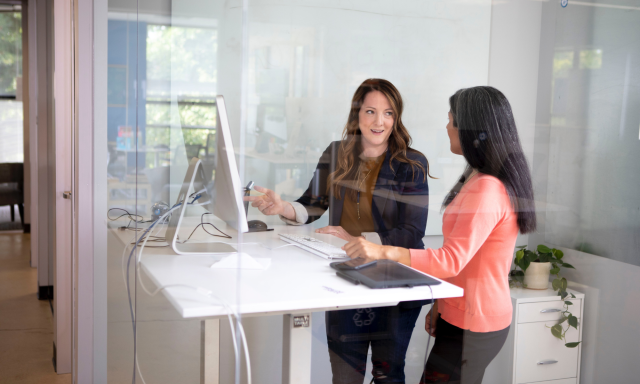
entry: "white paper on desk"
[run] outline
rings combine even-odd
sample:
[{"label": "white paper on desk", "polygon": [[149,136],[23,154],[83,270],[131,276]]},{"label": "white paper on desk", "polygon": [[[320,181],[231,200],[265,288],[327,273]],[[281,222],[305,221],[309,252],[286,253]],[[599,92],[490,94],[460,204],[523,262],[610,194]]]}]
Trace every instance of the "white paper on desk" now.
[{"label": "white paper on desk", "polygon": [[215,263],[210,267],[213,269],[236,269],[259,270],[264,270],[268,269],[271,263],[271,258],[254,258],[249,255],[245,253],[235,253],[231,255],[223,258],[219,261]]}]

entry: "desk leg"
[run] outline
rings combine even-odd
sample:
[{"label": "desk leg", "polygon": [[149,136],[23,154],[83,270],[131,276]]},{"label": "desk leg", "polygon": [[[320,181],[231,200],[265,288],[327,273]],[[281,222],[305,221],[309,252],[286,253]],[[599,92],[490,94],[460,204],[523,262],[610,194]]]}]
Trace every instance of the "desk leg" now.
[{"label": "desk leg", "polygon": [[201,384],[219,384],[220,360],[220,319],[208,319],[201,321]]},{"label": "desk leg", "polygon": [[312,329],[311,326],[311,313],[302,315],[284,315],[283,324],[283,359],[282,384],[310,384],[311,374]]}]

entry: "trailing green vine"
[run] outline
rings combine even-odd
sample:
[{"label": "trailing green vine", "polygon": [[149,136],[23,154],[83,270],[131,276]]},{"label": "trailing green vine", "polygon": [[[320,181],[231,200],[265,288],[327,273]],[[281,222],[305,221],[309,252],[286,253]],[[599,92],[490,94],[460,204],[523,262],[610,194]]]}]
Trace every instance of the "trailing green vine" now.
[{"label": "trailing green vine", "polygon": [[578,324],[578,318],[572,314],[569,308],[573,304],[568,298],[575,299],[575,294],[567,292],[568,281],[560,275],[561,268],[570,268],[575,269],[572,265],[561,261],[564,255],[562,251],[554,248],[550,248],[544,245],[538,245],[535,252],[528,249],[526,245],[517,247],[514,262],[514,269],[510,271],[509,280],[510,287],[526,287],[524,280],[525,272],[532,262],[550,262],[552,267],[550,274],[556,276],[552,281],[552,289],[557,292],[563,302],[564,309],[561,313],[561,318],[558,323],[551,327],[549,327],[553,336],[565,342],[565,346],[569,348],[576,348],[581,342],[573,342],[567,343],[566,338],[566,334],[571,327],[577,330]]}]

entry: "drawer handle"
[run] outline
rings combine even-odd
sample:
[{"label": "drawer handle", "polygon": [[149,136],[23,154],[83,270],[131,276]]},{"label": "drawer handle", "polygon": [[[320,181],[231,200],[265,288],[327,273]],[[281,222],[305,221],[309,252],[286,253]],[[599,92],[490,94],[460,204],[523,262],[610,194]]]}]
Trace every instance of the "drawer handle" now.
[{"label": "drawer handle", "polygon": [[548,309],[544,309],[539,312],[544,313],[549,313],[560,312],[563,310],[555,308],[550,308]]},{"label": "drawer handle", "polygon": [[556,360],[543,360],[538,362],[537,365],[546,365],[558,363],[558,361]]}]

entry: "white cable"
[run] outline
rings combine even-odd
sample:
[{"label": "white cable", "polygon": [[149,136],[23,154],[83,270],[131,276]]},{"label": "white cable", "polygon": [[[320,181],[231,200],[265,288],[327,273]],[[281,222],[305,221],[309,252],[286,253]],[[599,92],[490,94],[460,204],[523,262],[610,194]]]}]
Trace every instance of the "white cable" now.
[{"label": "white cable", "polygon": [[[156,295],[164,289],[174,287],[180,287],[192,289],[201,294],[217,301],[225,308],[227,317],[228,317],[232,335],[234,351],[237,356],[238,350],[235,328],[233,324],[232,315],[238,318],[239,316],[237,312],[233,311],[226,301],[217,296],[213,295],[213,292],[207,289],[201,287],[197,287],[185,284],[170,284],[158,288],[152,292],[148,292],[145,288],[145,292],[152,297]],[[248,381],[248,384],[251,384],[251,368],[249,351],[245,332],[242,323],[238,321],[240,335],[242,340],[245,357],[247,363],[246,365]]]},{"label": "white cable", "polygon": [[[142,277],[140,273],[140,268],[136,268],[136,273],[138,274],[138,278],[139,284],[143,291],[152,297],[158,293],[166,288],[182,286],[183,287],[194,289],[200,293],[206,294],[202,290],[193,286],[182,284],[174,284],[163,286],[158,288],[152,292],[147,289],[143,282]],[[238,315],[234,312],[230,310],[232,309],[221,299],[214,297],[218,300],[221,301],[223,305],[227,310],[227,314],[229,318],[230,325],[232,332],[234,350],[236,355],[238,350],[235,329],[231,316],[232,312],[237,319]],[[147,236],[143,242],[140,249],[138,258],[137,263],[140,263],[141,261],[143,251],[149,236]],[[247,367],[250,372],[249,364],[248,362]],[[211,293],[207,296],[213,297]],[[246,340],[244,342],[246,345]],[[248,360],[248,354],[247,357]]]},{"label": "white cable", "polygon": [[[125,268],[125,259],[126,251],[129,247],[130,245],[134,245],[135,241],[131,244],[126,244],[123,250],[122,254],[121,267],[123,279],[125,285],[126,287],[127,282]],[[158,227],[156,234],[157,235],[162,228],[162,225],[167,223],[161,223]],[[150,236],[154,234],[150,234],[149,236]]]},{"label": "white cable", "polygon": [[[148,229],[149,233],[145,236],[143,232],[144,239],[137,257],[136,264],[139,264],[141,261],[142,253],[146,244],[148,240],[151,236],[151,227]],[[147,294],[149,294],[149,292],[145,286],[142,280],[140,272],[140,268],[136,267],[136,272],[140,285]],[[162,216],[155,221],[162,223],[165,217],[171,214],[172,211],[180,207],[180,204],[172,208],[168,211]],[[154,222],[152,226],[156,223]]]},{"label": "white cable", "polygon": [[248,384],[252,384],[251,381],[251,366],[250,362],[249,351],[247,343],[247,340],[242,323],[238,320],[240,335],[241,333],[241,338],[243,343],[243,347],[245,352],[246,365],[247,371],[247,380]]},{"label": "white cable", "polygon": [[136,354],[136,367],[139,375],[143,383],[144,384],[146,384],[146,382],[143,377],[142,372],[139,366],[139,360],[137,356],[137,351]]},{"label": "white cable", "polygon": [[[193,289],[206,296],[220,301],[225,309],[231,331],[235,356],[238,355],[238,349],[236,337],[236,332],[233,320],[231,316],[233,314],[237,318],[238,316],[225,301],[212,295],[212,292],[203,288],[197,288],[193,286],[182,284],[171,284],[156,289],[154,292],[149,292],[145,290],[147,294],[148,294],[152,297],[164,289],[172,287],[183,287]],[[242,324],[239,322],[241,336],[245,352],[245,356],[247,363],[248,384],[251,384],[251,378],[250,361],[245,333]],[[140,368],[138,364],[139,360],[136,352],[136,366],[143,384],[146,384]]]},{"label": "white cable", "polygon": [[[145,236],[143,232],[144,239],[142,244],[138,253],[136,264],[139,264],[141,261],[144,248],[149,238],[154,234],[151,232]],[[176,205],[156,220],[156,222],[163,223],[163,220],[168,216],[175,210],[179,208],[182,205]],[[140,269],[136,267],[136,271],[141,288],[148,294],[151,294],[144,284],[140,273]],[[156,235],[161,230],[162,224],[158,228]],[[221,243],[233,245],[234,243],[219,242]],[[124,275],[124,266],[123,268],[123,277]],[[139,240],[133,243],[136,244]],[[125,286],[126,284],[126,277],[125,280]],[[258,244],[257,242],[253,244]]]},{"label": "white cable", "polygon": [[[424,363],[422,369],[423,367],[423,372],[421,378],[421,382],[425,375],[426,365],[426,364],[428,360],[429,350],[431,338],[431,333],[427,332],[428,334],[428,341],[425,353]],[[430,289],[431,295],[432,307],[430,311],[433,309],[435,302],[433,295],[432,289],[430,285],[428,285],[429,289]],[[432,312],[431,318],[430,331],[432,327],[432,325],[436,325],[433,322],[434,315]],[[436,321],[437,323],[437,318]]]},{"label": "white cable", "polygon": [[192,193],[189,197],[200,194],[201,193],[206,192],[206,188],[201,189],[200,191]]},{"label": "white cable", "polygon": [[168,288],[175,287],[180,287],[192,289],[196,291],[201,294],[219,301],[226,310],[226,314],[228,318],[231,329],[232,335],[234,342],[234,349],[237,354],[237,346],[235,342],[235,334],[236,334],[231,315],[237,316],[237,315],[226,302],[218,297],[213,295],[212,292],[203,288],[193,286],[185,284],[170,284],[158,288],[152,292],[149,291],[144,288],[143,289],[149,296],[153,297],[163,290]]},{"label": "white cable", "polygon": [[[162,216],[152,223],[148,229],[143,232],[142,236],[145,236],[143,245],[139,253],[140,256],[136,263],[136,267],[137,275],[140,280],[140,284],[145,292],[149,293],[142,281],[137,264],[140,260],[144,246],[149,238],[153,236],[152,227],[159,223],[160,223],[156,232],[157,235],[162,225],[165,224],[165,219],[175,210],[182,206],[184,201],[174,205]],[[137,341],[136,329],[136,315],[131,307],[131,295],[128,280],[124,270],[124,256],[128,247],[128,243],[123,250],[123,257],[121,263],[124,283],[127,289],[129,299],[131,315],[134,326],[134,345]],[[132,255],[141,239],[142,238],[137,238],[133,243],[133,247],[127,261],[127,271],[128,271]],[[235,329],[230,315],[228,315],[231,329],[234,339],[234,349],[237,356],[237,341],[235,337]],[[137,371],[143,383],[146,384],[138,363],[137,354],[136,350],[135,357],[135,363]],[[199,206],[209,204],[209,202],[194,204],[198,197],[186,205],[192,205]],[[225,303],[228,313],[232,310]],[[250,367],[248,371],[250,372]]]},{"label": "white cable", "polygon": [[[198,288],[193,286],[182,284],[173,284],[157,288],[155,291],[151,292],[144,286],[140,273],[140,268],[136,266],[136,271],[141,288],[149,295],[153,297],[154,296],[161,291],[167,288],[180,286],[193,289],[202,294],[220,301],[226,310],[232,334],[234,351],[236,356],[238,355],[238,349],[235,329],[231,315],[232,315],[239,319],[239,315],[236,312],[232,311],[231,307],[223,300],[218,297],[214,296],[212,292],[203,288]],[[238,322],[239,330],[244,349],[247,369],[248,384],[251,384],[251,378],[250,357],[245,333],[241,322]],[[145,245],[152,234],[151,228],[149,228],[147,236],[143,233],[145,237],[138,254],[136,264],[140,263]],[[180,207],[180,204],[172,208],[152,224],[152,227],[157,222],[161,222],[174,210]],[[137,355],[136,357],[136,367],[141,378],[144,384],[146,384],[141,372],[138,362]],[[134,243],[139,243],[139,239]],[[129,247],[126,245],[125,249]],[[126,277],[125,279],[125,286],[126,284]],[[135,321],[135,315],[133,317]],[[260,243],[252,243],[256,244]]]},{"label": "white cable", "polygon": [[130,244],[125,244],[125,246],[123,250],[121,262],[121,266],[123,281],[126,288],[127,283],[127,279],[125,269],[125,259],[126,251],[128,248]]},{"label": "white cable", "polygon": [[[179,205],[176,205],[161,217],[152,223],[151,226],[140,236],[145,236],[144,244],[153,235],[152,228],[158,222],[162,223],[165,218],[175,209],[179,207]],[[137,351],[135,351],[134,362],[135,360],[135,367],[143,383],[146,384],[141,370],[139,366],[139,362],[137,354]],[[136,315],[130,307],[132,320],[134,321],[134,343],[138,342],[137,341],[137,333],[135,329],[136,327],[135,322],[137,324]],[[129,258],[127,261],[127,269],[128,271],[128,266],[131,260],[131,256],[140,240],[138,237],[134,242]],[[127,277],[124,278],[125,282],[125,286],[127,287],[127,291],[130,301],[130,292]],[[136,270],[139,274],[139,269],[136,264]],[[128,247],[128,245],[125,245],[125,251]],[[124,268],[123,270],[123,277],[124,275]],[[124,249],[123,254],[124,256]]]}]

